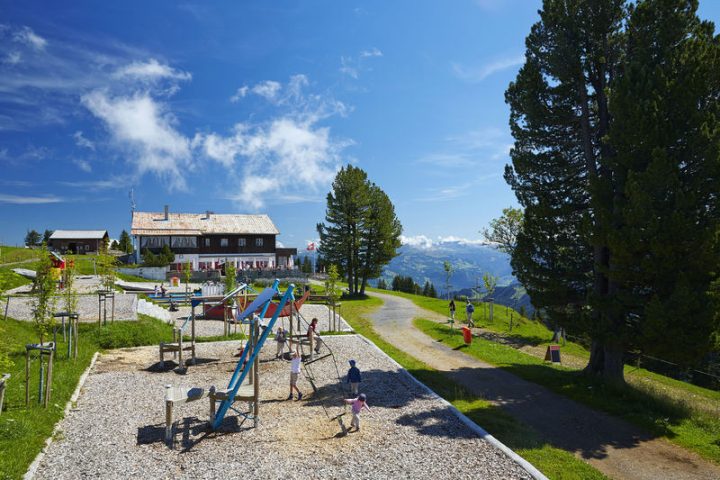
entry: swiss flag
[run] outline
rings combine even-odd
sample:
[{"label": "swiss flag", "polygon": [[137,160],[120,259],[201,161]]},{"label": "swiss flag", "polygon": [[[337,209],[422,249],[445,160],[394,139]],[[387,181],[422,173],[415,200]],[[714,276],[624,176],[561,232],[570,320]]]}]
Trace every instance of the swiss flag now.
[{"label": "swiss flag", "polygon": [[316,249],[315,244],[314,242],[310,242],[307,246],[307,250],[310,251],[312,251]]}]

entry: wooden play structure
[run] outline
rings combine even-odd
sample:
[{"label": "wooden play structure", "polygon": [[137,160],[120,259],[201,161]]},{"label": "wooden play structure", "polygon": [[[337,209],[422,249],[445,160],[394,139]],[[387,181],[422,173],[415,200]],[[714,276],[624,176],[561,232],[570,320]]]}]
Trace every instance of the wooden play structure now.
[{"label": "wooden play structure", "polygon": [[[173,327],[173,342],[162,342],[159,347],[160,367],[164,369],[164,359],[166,353],[172,353],[174,357],[178,357],[178,367],[182,369],[186,368],[183,356],[185,351],[189,351],[191,355],[190,364],[195,364],[196,360],[196,353],[195,314],[195,308],[201,301],[192,298],[191,303],[191,313],[180,327]],[[184,343],[183,334],[187,332],[188,325],[190,328],[190,339],[189,343]]]},{"label": "wooden play structure", "polygon": [[[259,353],[273,328],[282,309],[292,297],[294,285],[289,286],[276,307],[276,312],[265,328],[260,328],[260,319],[264,317],[272,302],[273,297],[278,293],[279,280],[276,280],[272,287],[266,289],[238,315],[235,320],[250,325],[250,339],[241,353],[227,388],[218,390],[214,385],[208,389],[196,387],[190,388],[182,388],[166,385],[165,392],[166,424],[165,437],[166,443],[172,447],[173,439],[173,411],[176,406],[206,398],[210,400],[210,425],[214,431],[221,425],[225,416],[230,409],[253,421],[255,426],[259,417],[259,380],[258,370]],[[233,408],[233,404],[238,401],[247,401],[250,405],[249,411],[244,413]],[[248,382],[244,383],[247,377]],[[219,401],[219,408],[216,408]]]}]

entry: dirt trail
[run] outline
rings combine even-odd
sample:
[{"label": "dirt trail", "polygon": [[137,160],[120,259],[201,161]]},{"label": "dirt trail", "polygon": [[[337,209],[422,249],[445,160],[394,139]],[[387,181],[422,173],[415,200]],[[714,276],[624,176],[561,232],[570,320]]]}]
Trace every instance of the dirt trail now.
[{"label": "dirt trail", "polygon": [[633,480],[656,480],[666,478],[683,480],[720,479],[720,467],[706,461],[697,455],[660,438],[655,438],[650,434],[622,420],[594,410],[555,394],[541,386],[527,381],[439,343],[412,326],[412,320],[417,317],[438,319],[439,314],[416,307],[410,300],[386,294],[368,293],[383,300],[385,304],[372,315],[374,327],[383,338],[404,351],[442,372],[474,393],[500,406],[511,415],[536,429],[550,445],[572,452],[611,478]]}]

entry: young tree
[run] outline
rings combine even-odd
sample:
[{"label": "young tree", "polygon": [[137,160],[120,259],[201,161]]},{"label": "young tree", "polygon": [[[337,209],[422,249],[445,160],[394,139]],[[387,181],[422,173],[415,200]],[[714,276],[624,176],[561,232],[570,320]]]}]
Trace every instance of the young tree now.
[{"label": "young tree", "polygon": [[24,241],[26,246],[35,246],[40,245],[41,241],[41,236],[35,229],[27,231]]},{"label": "young tree", "polygon": [[340,298],[340,290],[337,286],[337,284],[340,279],[339,273],[337,267],[331,264],[328,268],[328,275],[325,284],[326,295],[328,296],[329,301],[330,305],[335,305]]},{"label": "young tree", "polygon": [[132,239],[126,230],[122,230],[119,240],[119,250],[120,250],[128,254],[133,254],[134,250],[132,243]]},{"label": "young tree", "polygon": [[509,207],[502,210],[502,216],[496,219],[490,220],[490,229],[486,228],[482,230],[482,234],[488,241],[497,243],[500,250],[511,255],[516,244],[518,234],[522,227],[522,221],[523,217],[522,210],[515,208]]},{"label": "young tree", "polygon": [[336,265],[341,275],[347,278],[350,292],[357,294],[362,294],[368,279],[379,276],[382,268],[396,255],[401,227],[389,198],[375,185],[370,183],[364,171],[349,164],[341,169],[334,180],[332,190],[327,196],[325,223],[318,223],[317,228],[320,237],[321,251],[324,261]]},{"label": "young tree", "polygon": [[445,274],[445,285],[446,299],[450,300],[450,291],[451,287],[450,280],[452,276],[453,272],[453,267],[449,261],[444,261],[443,266]]},{"label": "young tree", "polygon": [[225,294],[228,294],[236,288],[236,270],[234,264],[230,262],[225,262]]},{"label": "young tree", "polygon": [[62,273],[63,281],[63,288],[62,295],[64,311],[70,313],[77,313],[78,294],[74,286],[74,282],[77,269],[74,260],[71,259],[66,262],[66,266]]},{"label": "young tree", "polygon": [[104,244],[98,253],[96,263],[97,261],[97,272],[100,277],[101,283],[103,288],[108,291],[114,288],[116,277],[116,270],[117,266],[115,257],[110,254],[108,248],[107,244]]},{"label": "young tree", "polygon": [[45,336],[49,334],[54,324],[55,295],[57,287],[57,281],[50,256],[44,244],[43,243],[40,253],[40,258],[37,265],[36,274],[33,287],[33,308],[32,310],[35,327],[38,334],[40,343],[44,342]]},{"label": "young tree", "polygon": [[186,294],[189,294],[190,288],[190,282],[192,278],[192,264],[190,261],[186,261],[183,265],[182,270],[184,281],[186,288]]}]

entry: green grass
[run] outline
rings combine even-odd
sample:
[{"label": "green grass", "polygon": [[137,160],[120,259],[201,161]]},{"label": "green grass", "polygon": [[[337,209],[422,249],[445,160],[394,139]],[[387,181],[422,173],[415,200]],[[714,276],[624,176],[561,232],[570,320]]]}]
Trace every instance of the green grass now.
[{"label": "green grass", "polygon": [[64,407],[75,389],[80,376],[87,367],[94,353],[100,349],[154,344],[172,339],[171,327],[156,319],[141,315],[138,322],[116,322],[101,328],[94,324],[81,324],[79,335],[79,354],[76,360],[65,359],[66,345],[59,337],[58,353],[54,365],[51,400],[47,410],[38,405],[38,359],[31,361],[30,406],[26,410],[24,400],[24,344],[39,342],[32,323],[10,320],[1,323],[4,329],[2,341],[12,345],[11,358],[14,364],[8,372],[12,375],[7,386],[5,401],[5,410],[0,417],[0,479],[14,479],[22,477],[32,461],[42,448],[46,438],[50,436],[55,425],[63,416]]},{"label": "green grass", "polygon": [[[526,354],[508,346],[475,337],[471,345],[462,352],[497,366],[527,380],[544,386],[557,393],[596,409],[604,411],[642,427],[655,435],[662,436],[711,460],[720,463],[720,419],[718,415],[689,408],[686,402],[661,395],[661,392],[641,390],[631,385],[623,387],[610,387],[580,376],[577,370],[545,363],[539,358]],[[424,319],[416,319],[414,323],[421,331],[453,348],[464,344],[461,333],[442,324]]]},{"label": "green grass", "polygon": [[[481,304],[476,307],[474,318],[477,326],[513,339],[519,345],[539,346],[543,351],[546,346],[551,345],[552,333],[544,324],[522,317],[510,308],[502,305],[495,305],[493,323],[489,322]],[[686,403],[689,407],[708,412],[707,399],[712,403],[720,402],[720,392],[704,388],[632,366],[626,365],[625,370],[626,380],[636,388],[646,390],[650,395],[655,391],[664,391],[663,395]],[[445,316],[449,315],[446,300],[386,290],[369,289],[376,292],[389,294],[408,299],[418,306]],[[562,354],[585,360],[589,359],[589,353],[582,345],[568,341],[562,348]],[[459,302],[456,316],[459,320],[465,318],[463,303]],[[512,312],[513,327],[510,331],[510,316]]]},{"label": "green grass", "polygon": [[12,271],[12,267],[0,267],[0,293],[20,286],[32,283],[32,281]]},{"label": "green grass", "polygon": [[25,260],[34,259],[39,257],[39,250],[29,249],[22,247],[0,246],[0,265],[8,263],[20,262]]},{"label": "green grass", "polygon": [[452,404],[475,422],[531,463],[551,479],[602,479],[607,478],[597,470],[568,452],[553,447],[542,441],[537,432],[507,414],[500,408],[474,395],[441,373],[382,339],[374,330],[367,316],[383,303],[380,299],[370,297],[365,299],[343,299],[342,314],[355,331],[365,336],[401,365],[410,373]]}]

